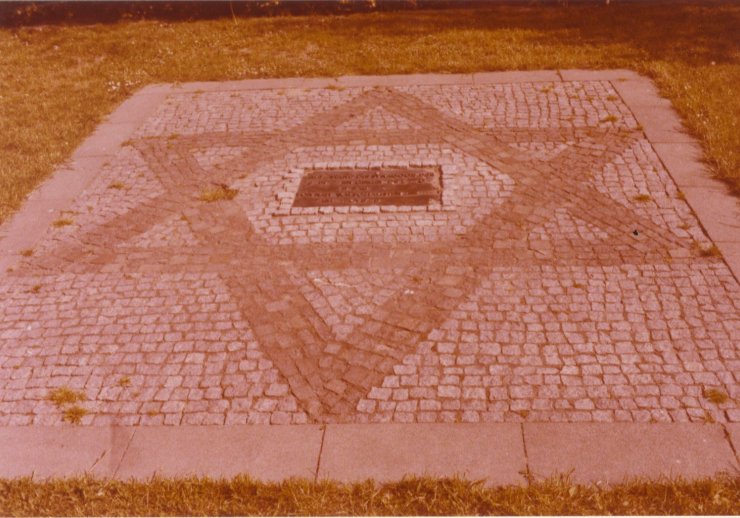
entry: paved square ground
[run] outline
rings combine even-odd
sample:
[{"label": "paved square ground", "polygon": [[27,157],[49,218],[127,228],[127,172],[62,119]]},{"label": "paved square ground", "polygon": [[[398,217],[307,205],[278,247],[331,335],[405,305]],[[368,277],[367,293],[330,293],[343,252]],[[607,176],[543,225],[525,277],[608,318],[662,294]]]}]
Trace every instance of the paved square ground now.
[{"label": "paved square ground", "polygon": [[[740,286],[704,231],[612,80],[583,80],[476,83],[462,80],[457,84],[378,86],[172,89],[97,173],[69,210],[57,214],[37,245],[0,279],[0,425],[62,424],[64,411],[49,400],[50,391],[64,386],[84,393],[82,425],[272,424],[414,422],[739,422]],[[417,205],[308,205],[294,202],[303,178],[314,171],[355,170],[357,175],[410,168],[433,171],[441,191],[436,199]],[[725,402],[710,401],[711,390],[730,396]]]}]

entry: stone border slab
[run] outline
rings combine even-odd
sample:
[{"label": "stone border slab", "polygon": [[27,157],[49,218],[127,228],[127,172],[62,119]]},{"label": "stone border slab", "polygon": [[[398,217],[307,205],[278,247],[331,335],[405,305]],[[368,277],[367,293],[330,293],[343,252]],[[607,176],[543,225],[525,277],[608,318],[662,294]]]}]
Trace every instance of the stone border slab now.
[{"label": "stone border slab", "polygon": [[712,176],[711,170],[703,163],[702,148],[696,143],[652,143],[653,148],[660,157],[664,165],[669,171],[673,179],[681,188],[692,187],[711,187],[719,183]]},{"label": "stone border slab", "polygon": [[687,186],[682,189],[687,201],[696,212],[705,217],[700,221],[710,237],[715,243],[732,242],[740,242],[740,200],[724,195],[727,189],[722,185],[713,185],[705,187],[697,187]]},{"label": "stone border slab", "polygon": [[352,482],[373,479],[380,481],[398,480],[405,476],[460,476],[470,480],[484,480],[493,485],[521,484],[525,483],[526,462],[519,424],[512,423],[500,423],[483,426],[472,424],[409,424],[328,426],[317,477]]},{"label": "stone border slab", "polygon": [[135,432],[134,427],[52,427],[31,426],[27,427],[0,427],[0,477],[7,478],[30,476],[42,478],[78,475],[92,475],[105,478],[113,476]]},{"label": "stone border slab", "polygon": [[141,89],[134,95],[125,100],[115,111],[106,118],[105,122],[109,124],[124,124],[128,123],[137,126],[143,121],[142,114],[149,115],[162,103],[171,92],[171,85],[150,85]]},{"label": "stone border slab", "polygon": [[540,70],[538,71],[510,71],[483,73],[475,73],[472,75],[473,79],[473,84],[490,84],[513,83],[544,82],[562,82],[558,71],[554,70]]},{"label": "stone border slab", "polygon": [[736,241],[727,241],[725,242],[717,242],[715,243],[725,261],[733,272],[736,278],[740,280],[740,242]]},{"label": "stone border slab", "polygon": [[693,423],[460,423],[452,424],[274,425],[110,427],[44,427],[32,426],[0,428],[0,478],[32,476],[41,478],[88,475],[103,478],[148,480],[151,476],[180,477],[194,475],[218,478],[245,474],[262,481],[276,481],[291,477],[313,480],[333,479],[342,482],[355,482],[372,478],[378,481],[395,481],[407,476],[463,477],[472,480],[483,480],[489,485],[519,485],[551,475],[570,473],[575,483],[620,482],[626,478],[671,476],[692,479],[738,469],[737,448],[740,444],[740,425],[713,425]]},{"label": "stone border slab", "polygon": [[319,425],[289,426],[273,426],[261,425],[229,426],[218,426],[141,427],[137,429],[130,446],[115,474],[117,478],[126,479],[130,478],[145,479],[155,475],[167,477],[181,477],[193,475],[216,477],[232,477],[242,473],[252,474],[263,481],[278,481],[290,477],[314,478],[321,447],[323,431]]},{"label": "stone border slab", "polygon": [[656,478],[663,476],[693,479],[710,476],[722,471],[732,472],[738,468],[737,460],[721,425],[685,423],[633,423],[628,426],[616,426],[610,423],[533,423],[523,426],[530,470],[535,479],[540,479],[561,473],[570,473],[573,481],[578,483],[595,482],[617,483],[628,477]]},{"label": "stone border slab", "polygon": [[730,423],[724,425],[727,432],[727,435],[731,446],[738,460],[740,460],[740,423]]},{"label": "stone border slab", "polygon": [[563,81],[601,81],[606,80],[611,81],[640,80],[641,76],[632,70],[624,69],[587,70],[579,69],[566,69],[557,71]]},{"label": "stone border slab", "polygon": [[[466,74],[420,74],[369,76],[346,76],[332,77],[265,79],[212,82],[195,82],[172,85],[172,92],[179,93],[202,91],[209,92],[274,89],[317,89],[331,87],[387,87],[421,85],[476,84],[489,84],[535,82],[562,82],[558,71],[540,70],[538,71],[512,71]],[[150,85],[160,89],[168,86],[164,84]]]}]

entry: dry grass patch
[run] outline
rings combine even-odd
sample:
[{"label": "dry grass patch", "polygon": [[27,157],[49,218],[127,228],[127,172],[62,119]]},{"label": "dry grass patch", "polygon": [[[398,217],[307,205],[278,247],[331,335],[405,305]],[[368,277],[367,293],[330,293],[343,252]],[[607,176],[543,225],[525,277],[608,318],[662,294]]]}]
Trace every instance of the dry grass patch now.
[{"label": "dry grass patch", "polygon": [[63,420],[71,424],[80,424],[82,418],[88,414],[88,411],[84,408],[78,405],[73,405],[73,406],[65,408],[63,412]]},{"label": "dry grass patch", "polygon": [[703,397],[712,403],[719,405],[729,401],[729,397],[727,393],[719,389],[713,388],[708,389],[703,389]]},{"label": "dry grass patch", "polygon": [[62,413],[62,417],[63,421],[73,424],[79,424],[84,416],[88,414],[88,410],[77,404],[86,400],[86,396],[83,392],[77,391],[65,386],[62,386],[50,392],[47,397]]},{"label": "dry grass patch", "polygon": [[238,194],[238,190],[224,185],[218,185],[218,186],[206,188],[201,193],[199,197],[200,200],[206,202],[212,202],[226,200],[231,200]]},{"label": "dry grass patch", "polygon": [[63,386],[51,391],[48,395],[48,399],[54,403],[59,408],[79,402],[84,401],[86,398],[83,392],[73,390],[65,386]]},{"label": "dry grass patch", "polygon": [[329,481],[315,483],[304,480],[290,480],[278,483],[263,483],[240,477],[228,480],[155,478],[146,482],[104,480],[88,478],[36,481],[26,478],[0,481],[0,513],[17,516],[89,515],[178,515],[182,516],[257,515],[516,515],[729,515],[740,513],[740,481],[737,477],[722,476],[690,482],[680,480],[634,481],[609,487],[574,485],[564,478],[555,478],[526,487],[514,486],[487,488],[480,483],[456,479],[411,478],[398,482],[383,484],[370,481],[353,484],[341,484]]},{"label": "dry grass patch", "polygon": [[737,36],[740,19],[740,6],[734,3],[659,5],[648,2],[608,5],[489,6],[476,9],[355,14],[350,16],[305,16],[165,23],[157,21],[125,22],[108,25],[32,27],[0,31],[0,136],[0,222],[17,209],[27,194],[73,151],[104,117],[140,87],[155,82],[211,81],[273,77],[314,76],[335,77],[348,74],[465,73],[480,71],[585,68],[629,68],[651,77],[677,108],[691,132],[701,140],[712,170],[740,190],[740,94],[740,41]]},{"label": "dry grass patch", "polygon": [[718,258],[722,257],[722,253],[717,246],[713,244],[709,247],[700,249],[700,255],[703,257],[714,257]]},{"label": "dry grass patch", "polygon": [[61,218],[52,222],[52,226],[56,228],[59,228],[71,225],[73,224],[73,220],[66,218]]}]

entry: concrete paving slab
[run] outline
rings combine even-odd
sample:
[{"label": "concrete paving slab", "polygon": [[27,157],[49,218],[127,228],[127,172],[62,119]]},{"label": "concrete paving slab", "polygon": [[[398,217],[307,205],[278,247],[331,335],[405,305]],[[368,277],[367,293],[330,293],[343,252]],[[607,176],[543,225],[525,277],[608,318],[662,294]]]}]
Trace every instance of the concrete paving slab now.
[{"label": "concrete paving slab", "polygon": [[[341,76],[336,78],[336,85],[347,88],[373,86],[393,86],[399,76],[393,75],[388,75],[384,76],[380,75],[370,75],[368,76]],[[470,75],[468,75],[468,81],[470,81]]]},{"label": "concrete paving slab", "polygon": [[728,436],[733,449],[737,460],[740,464],[740,423],[728,423],[724,425],[724,426],[727,431]]},{"label": "concrete paving slab", "polygon": [[709,187],[716,186],[719,182],[713,178],[709,169],[702,161],[702,148],[696,143],[655,143],[653,147],[680,190],[689,187]]},{"label": "concrete paving slab", "polygon": [[301,88],[305,82],[307,78],[273,78],[269,79],[260,79],[229,81],[219,81],[191,82],[172,85],[172,91],[180,93],[187,92],[221,92],[247,90],[245,91],[259,90]]},{"label": "concrete paving slab", "polygon": [[508,71],[484,73],[473,73],[473,84],[480,84],[520,83],[533,82],[561,82],[561,78],[556,70],[540,70],[536,71]]},{"label": "concrete paving slab", "polygon": [[539,480],[553,475],[571,473],[574,481],[581,483],[600,481],[616,484],[628,477],[640,477],[679,476],[689,479],[711,476],[721,471],[731,470],[737,467],[735,456],[725,436],[721,425],[686,423],[562,423],[524,423],[524,434],[530,471]]},{"label": "concrete paving slab", "polygon": [[151,89],[147,90],[141,89],[139,93],[127,99],[111,114],[106,118],[106,122],[111,124],[140,123],[162,102],[166,99],[170,92],[170,89]]},{"label": "concrete paving slab", "polygon": [[654,129],[646,129],[645,132],[652,142],[661,143],[693,143],[694,139],[681,131],[666,131]]},{"label": "concrete paving slab", "polygon": [[386,86],[390,87],[397,86],[424,85],[471,84],[473,81],[471,74],[409,74],[407,75],[363,76],[344,76],[337,78],[337,84],[341,86],[350,87],[375,86]]},{"label": "concrete paving slab", "polygon": [[206,92],[298,88],[325,88],[332,85],[344,87],[425,85],[468,84],[482,84],[561,81],[557,71],[513,71],[467,74],[420,74],[328,77],[304,78],[283,78],[212,82],[191,82],[174,85],[169,90],[165,90],[166,85],[155,85],[158,89],[151,91],[142,89],[141,93],[148,95],[155,93],[159,95],[172,91],[185,92],[201,91]]},{"label": "concrete paving slab", "polygon": [[736,280],[740,280],[740,242],[736,241],[731,241],[723,242],[719,241],[715,243],[725,261],[734,274]]},{"label": "concrete paving slab", "polygon": [[475,480],[486,479],[489,484],[523,484],[525,480],[522,474],[526,469],[526,464],[520,426],[514,423],[496,424],[383,424],[369,426],[355,425],[328,425],[318,475],[319,479],[334,479],[344,481],[359,481],[371,478],[381,481],[397,480],[407,475],[448,477],[459,475]]},{"label": "concrete paving slab", "polygon": [[672,107],[668,106],[639,106],[632,108],[632,112],[637,120],[641,125],[645,134],[652,143],[691,143],[695,142],[693,138],[686,133],[678,115]]},{"label": "concrete paving slab", "polygon": [[632,70],[622,69],[596,70],[570,69],[558,70],[563,81],[600,81],[607,80],[612,81],[635,80],[639,80],[640,76]]},{"label": "concrete paving slab", "polygon": [[681,143],[692,144],[696,141],[687,134],[678,115],[669,101],[661,97],[655,85],[647,78],[639,76],[633,79],[623,80],[616,79],[610,82],[629,107],[648,138],[653,144],[664,143]]},{"label": "concrete paving slab", "polygon": [[105,161],[105,156],[90,157],[80,158],[63,166],[50,178],[29,195],[28,200],[35,201],[45,201],[58,200],[70,203],[96,176]]},{"label": "concrete paving slab", "polygon": [[316,77],[314,78],[304,78],[301,84],[301,88],[312,89],[318,89],[330,87],[339,87],[339,77]]},{"label": "concrete paving slab", "polygon": [[109,123],[101,126],[77,148],[71,159],[74,160],[90,157],[111,157],[120,148],[121,144],[127,140],[139,126],[141,122],[123,122],[121,123]]},{"label": "concrete paving slab", "polygon": [[143,87],[138,91],[136,95],[166,94],[167,95],[173,92],[174,85],[170,83],[153,83]]},{"label": "concrete paving slab", "polygon": [[24,210],[13,216],[11,220],[3,224],[0,234],[4,237],[0,243],[0,255],[15,254],[24,249],[32,248],[38,239],[48,227],[51,222],[58,218],[59,212],[67,207],[68,201],[64,199],[47,199],[43,200],[28,200],[24,205]]},{"label": "concrete paving slab", "polygon": [[315,478],[323,433],[321,427],[312,425],[288,427],[261,425],[221,426],[182,426],[178,427],[162,426],[139,428],[116,473],[116,477],[122,479],[144,479],[156,474],[164,476],[178,476],[197,475],[215,477],[231,477],[240,474],[250,474],[263,481],[276,481],[292,477]]},{"label": "concrete paving slab", "polygon": [[740,241],[740,199],[730,195],[727,186],[717,181],[712,187],[686,187],[682,189],[687,201],[694,211],[699,214],[703,225],[712,240],[716,242],[735,242]]},{"label": "concrete paving slab", "polygon": [[639,75],[637,78],[625,81],[617,80],[612,81],[612,84],[627,105],[632,109],[643,107],[671,107],[670,102],[660,96],[658,89],[650,79]]},{"label": "concrete paving slab", "polygon": [[113,475],[134,433],[134,429],[129,427],[58,427],[25,426],[21,427],[0,427],[0,477],[7,478],[30,476],[45,478],[88,474],[100,477],[108,477]]}]

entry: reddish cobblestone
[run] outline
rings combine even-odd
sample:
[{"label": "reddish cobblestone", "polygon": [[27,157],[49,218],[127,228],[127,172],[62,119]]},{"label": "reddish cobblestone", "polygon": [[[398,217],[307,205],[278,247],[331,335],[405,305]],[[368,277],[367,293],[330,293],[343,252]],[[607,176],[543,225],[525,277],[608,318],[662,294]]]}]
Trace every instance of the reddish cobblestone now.
[{"label": "reddish cobblestone", "polygon": [[[181,93],[170,95],[63,216],[71,225],[50,228],[34,253],[0,283],[0,425],[61,424],[64,411],[49,400],[50,391],[64,386],[84,393],[82,424],[195,424],[343,422],[664,421],[738,421],[740,388],[740,287],[723,261],[701,251],[712,245],[626,106],[608,81]],[[314,169],[382,168],[424,167],[438,169],[443,191],[441,200],[422,206],[292,207],[303,174]],[[206,203],[201,192],[219,186],[238,190],[233,199]],[[712,403],[706,396],[710,388],[729,395],[725,403]]]}]

